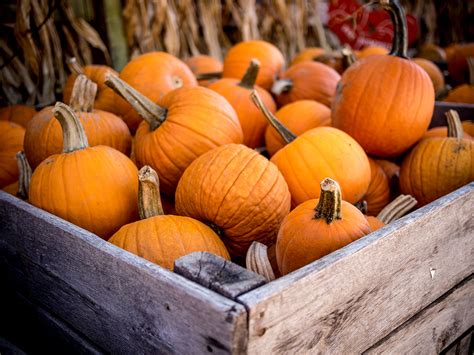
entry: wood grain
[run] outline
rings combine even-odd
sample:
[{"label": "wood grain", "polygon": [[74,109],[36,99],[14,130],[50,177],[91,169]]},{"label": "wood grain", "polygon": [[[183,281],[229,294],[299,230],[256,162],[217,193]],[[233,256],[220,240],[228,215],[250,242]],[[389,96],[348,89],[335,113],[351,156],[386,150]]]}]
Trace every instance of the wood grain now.
[{"label": "wood grain", "polygon": [[249,310],[249,353],[298,353],[305,352],[338,353],[360,353],[381,339],[474,272],[474,220],[471,215],[474,210],[474,182],[460,189],[311,264],[275,281],[243,295],[238,298]]},{"label": "wood grain", "polygon": [[239,353],[245,351],[247,336],[247,316],[244,306],[119,248],[84,230],[0,191],[0,254],[3,260],[2,266],[8,285],[30,299],[34,299],[56,318],[62,320],[78,333],[82,334],[99,347],[113,353]]}]

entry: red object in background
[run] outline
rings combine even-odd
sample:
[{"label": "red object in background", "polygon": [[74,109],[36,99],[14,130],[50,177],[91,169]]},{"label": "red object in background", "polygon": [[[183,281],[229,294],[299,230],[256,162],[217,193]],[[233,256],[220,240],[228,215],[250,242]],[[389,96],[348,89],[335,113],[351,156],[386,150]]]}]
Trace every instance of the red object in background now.
[{"label": "red object in background", "polygon": [[[335,33],[343,44],[348,44],[354,49],[360,49],[369,45],[373,45],[384,46],[390,50],[393,36],[393,26],[388,13],[383,10],[370,10],[369,7],[360,9],[362,5],[356,0],[329,0],[329,16],[328,25],[329,29]],[[417,22],[414,16],[407,15],[408,38],[409,46],[414,43],[417,37]],[[348,18],[357,12],[355,20]]]}]

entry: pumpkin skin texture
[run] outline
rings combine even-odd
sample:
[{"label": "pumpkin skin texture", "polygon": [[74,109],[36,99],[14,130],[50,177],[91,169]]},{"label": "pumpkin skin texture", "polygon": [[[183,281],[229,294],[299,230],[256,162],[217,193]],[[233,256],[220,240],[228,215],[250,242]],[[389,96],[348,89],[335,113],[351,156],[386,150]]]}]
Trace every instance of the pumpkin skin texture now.
[{"label": "pumpkin skin texture", "polygon": [[472,137],[474,137],[474,122],[472,121],[463,121],[462,123],[463,129],[465,133]]},{"label": "pumpkin skin texture", "polygon": [[[139,56],[130,61],[122,70],[119,77],[131,86],[154,102],[161,103],[161,99],[169,92],[178,88],[185,87],[192,87],[197,86],[197,82],[192,72],[185,63],[170,54],[163,52],[151,52]],[[142,119],[127,101],[116,95],[115,104],[120,115],[127,124],[133,134],[142,120]]]},{"label": "pumpkin skin texture", "polygon": [[[310,129],[322,126],[330,126],[331,122],[331,112],[329,108],[313,100],[299,100],[282,107],[282,108],[277,111],[275,115],[279,120],[283,124],[296,135],[300,135]],[[265,136],[265,143],[267,150],[271,156],[279,150],[285,146],[285,142],[272,125],[267,125]]]},{"label": "pumpkin skin texture", "polygon": [[290,208],[290,195],[287,184],[275,165],[253,150],[242,145],[234,144],[228,144],[206,153],[199,157],[188,167],[179,182],[176,192],[175,206],[178,214],[192,217],[206,223],[210,223],[218,228],[223,233],[222,238],[231,255],[243,257],[254,240],[267,245],[274,243],[281,222],[288,213]]},{"label": "pumpkin skin texture", "polygon": [[444,89],[445,86],[445,82],[444,77],[441,71],[435,64],[428,60],[421,58],[414,58],[413,61],[414,62],[422,68],[429,76],[433,84],[435,91],[435,92],[439,92],[440,90]]},{"label": "pumpkin skin texture", "polygon": [[[220,61],[210,56],[206,55],[198,55],[189,58],[185,60],[185,63],[191,70],[195,75],[218,72],[222,72],[223,68],[223,63]],[[214,81],[212,80],[198,80],[199,85],[207,87]]]},{"label": "pumpkin skin texture", "polygon": [[18,105],[12,105],[0,108],[0,120],[5,121],[9,121],[17,124],[25,128],[27,124],[32,118],[36,114],[36,110],[32,107],[24,105],[16,104]]},{"label": "pumpkin skin texture", "polygon": [[16,158],[16,152],[23,150],[23,142],[25,133],[25,129],[18,124],[12,122],[0,120],[0,189],[18,180],[19,174]]},{"label": "pumpkin skin texture", "polygon": [[325,54],[325,50],[323,48],[315,47],[308,47],[310,48],[306,48],[299,53],[292,61],[290,64],[290,67],[302,62],[307,61],[313,61],[317,57]]},{"label": "pumpkin skin texture", "polygon": [[389,50],[387,48],[379,46],[367,46],[361,50],[356,53],[356,55],[357,59],[361,59],[372,55],[387,55],[389,54]]},{"label": "pumpkin skin texture", "polygon": [[[276,251],[278,266],[281,274],[285,275],[314,261],[362,237],[371,231],[368,223],[365,217],[356,207],[345,201],[341,201],[340,192],[338,197],[328,196],[332,191],[321,191],[321,199],[309,200],[296,207],[284,220],[280,228],[277,239]],[[328,219],[324,216],[318,216],[319,207],[325,206],[327,210],[336,207],[327,208],[333,198],[338,199],[338,213],[332,212],[335,216]],[[326,183],[328,179],[324,179],[322,184]]]},{"label": "pumpkin skin texture", "polygon": [[261,66],[259,73],[257,77],[256,84],[266,90],[270,89],[276,76],[280,74],[284,67],[285,63],[284,57],[278,48],[268,42],[256,40],[241,42],[233,46],[228,52],[224,60],[223,77],[226,77],[239,79],[243,77],[252,59],[257,59]]},{"label": "pumpkin skin texture", "polygon": [[385,223],[379,220],[377,217],[373,216],[366,216],[367,221],[369,225],[371,231],[374,232],[379,229],[385,226]]},{"label": "pumpkin skin texture", "polygon": [[366,194],[363,199],[367,202],[367,214],[372,216],[376,216],[390,201],[390,189],[389,180],[383,169],[372,159],[369,158],[370,167],[371,171],[371,180]]}]

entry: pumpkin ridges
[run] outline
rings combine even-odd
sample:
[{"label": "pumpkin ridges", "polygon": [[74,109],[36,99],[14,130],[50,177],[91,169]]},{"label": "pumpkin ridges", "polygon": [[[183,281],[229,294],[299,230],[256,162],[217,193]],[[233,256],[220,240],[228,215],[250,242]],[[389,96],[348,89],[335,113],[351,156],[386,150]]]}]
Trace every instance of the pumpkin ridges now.
[{"label": "pumpkin ridges", "polygon": [[18,124],[8,121],[1,120],[0,125],[0,189],[16,181],[19,174],[15,156],[18,151],[22,150],[25,131],[23,127]]}]

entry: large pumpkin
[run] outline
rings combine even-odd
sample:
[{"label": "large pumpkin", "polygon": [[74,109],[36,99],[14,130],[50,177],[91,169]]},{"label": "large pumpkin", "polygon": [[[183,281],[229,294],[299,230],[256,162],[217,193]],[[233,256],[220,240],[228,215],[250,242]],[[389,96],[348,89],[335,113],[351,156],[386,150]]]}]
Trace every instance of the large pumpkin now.
[{"label": "large pumpkin", "polygon": [[32,107],[24,105],[17,104],[15,105],[11,105],[1,108],[0,109],[0,120],[5,121],[9,121],[20,125],[25,128],[27,124],[32,118],[36,114],[36,110]]},{"label": "large pumpkin", "polygon": [[149,165],[159,174],[163,192],[172,197],[180,177],[191,162],[204,153],[216,147],[230,143],[241,143],[243,139],[242,129],[235,111],[225,98],[211,90],[201,87],[190,87],[177,89],[161,97],[159,106],[118,78],[112,75],[105,81],[110,85],[121,95],[127,99],[144,119],[137,130],[135,138],[135,159],[138,166]]},{"label": "large pumpkin", "polygon": [[12,122],[0,120],[0,189],[18,180],[19,174],[16,158],[17,152],[23,150],[23,142],[25,133],[25,129],[21,126]]},{"label": "large pumpkin", "polygon": [[175,260],[190,253],[203,251],[215,254],[229,260],[229,255],[223,243],[212,229],[201,222],[188,217],[169,215],[164,215],[160,197],[158,174],[149,166],[144,166],[139,172],[138,206],[141,220],[126,225],[120,228],[108,241],[113,244],[168,269],[173,270]]},{"label": "large pumpkin", "polygon": [[363,198],[367,203],[367,214],[373,216],[377,215],[390,201],[390,183],[389,179],[382,168],[372,159],[369,158],[370,167],[371,171],[371,180],[367,192]]},{"label": "large pumpkin", "polygon": [[281,72],[284,68],[285,62],[284,58],[280,50],[268,42],[256,40],[241,42],[233,46],[228,52],[224,60],[223,77],[227,77],[239,79],[243,77],[252,59],[257,59],[260,64],[260,70],[255,83],[266,90],[270,89],[275,79]]},{"label": "large pumpkin", "polygon": [[63,133],[63,152],[49,157],[40,164],[33,173],[30,184],[29,195],[30,203],[49,212],[67,220],[96,234],[102,238],[107,239],[123,225],[138,219],[136,198],[137,194],[137,169],[131,160],[119,151],[107,146],[89,147],[84,129],[74,112],[65,104],[57,103],[53,111],[54,115],[60,122]]},{"label": "large pumpkin", "polygon": [[436,64],[430,61],[422,58],[414,58],[413,61],[423,69],[429,76],[432,82],[434,87],[435,93],[439,92],[445,88],[445,82],[443,74]]},{"label": "large pumpkin", "polygon": [[264,145],[264,134],[267,126],[267,122],[263,114],[255,107],[250,98],[250,94],[253,89],[257,90],[262,99],[271,112],[276,112],[276,105],[271,95],[265,90],[255,85],[256,78],[258,74],[260,65],[257,60],[252,60],[247,71],[241,80],[230,78],[223,78],[209,85],[210,89],[225,97],[235,110],[239,119],[243,132],[243,143],[250,148],[260,147]]},{"label": "large pumpkin", "polygon": [[283,221],[278,234],[276,248],[276,253],[279,270],[283,276],[324,256],[362,237],[371,231],[368,222],[362,213],[354,205],[342,200],[340,188],[336,181],[327,178],[320,182],[320,198],[309,200],[296,207]]},{"label": "large pumpkin", "polygon": [[396,0],[390,0],[387,8],[391,15],[394,23],[395,31],[391,55],[373,55],[358,61],[349,67],[343,74],[333,103],[332,112],[333,125],[349,134],[357,140],[368,153],[384,157],[397,156],[407,150],[421,138],[427,129],[431,120],[434,104],[434,89],[428,74],[416,64],[407,59],[407,46],[406,21],[404,12]]},{"label": "large pumpkin", "polygon": [[400,186],[402,193],[414,196],[418,201],[419,205],[424,205],[437,199],[474,180],[474,141],[463,138],[463,133],[462,126],[456,111],[451,110],[447,113],[448,119],[448,137],[444,138],[438,137],[423,139],[410,153],[403,161],[400,172]]},{"label": "large pumpkin", "polygon": [[242,145],[228,144],[206,153],[199,157],[187,168],[179,182],[176,192],[176,210],[178,214],[192,217],[211,225],[219,232],[231,255],[240,257],[244,256],[253,241],[259,241],[267,245],[274,243],[281,222],[290,209],[290,195],[287,184],[276,166],[254,150]]},{"label": "large pumpkin", "polygon": [[469,83],[458,86],[449,92],[448,96],[446,97],[444,101],[461,103],[474,104],[474,53],[473,56],[466,59],[468,64],[470,77]]},{"label": "large pumpkin", "polygon": [[207,55],[199,55],[188,58],[184,61],[186,65],[190,68],[193,73],[197,77],[199,85],[207,87],[211,83],[216,79],[199,79],[200,75],[204,75],[217,76],[222,74],[223,67],[223,63],[217,59]]},{"label": "large pumpkin", "polygon": [[28,198],[28,193],[32,172],[31,168],[29,164],[23,151],[19,151],[16,155],[17,164],[19,173],[19,177],[17,181],[3,188],[3,190],[9,193],[22,199],[27,200]]}]

